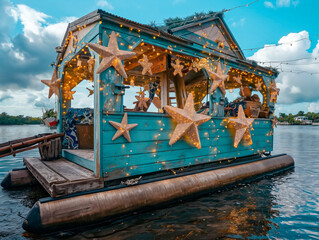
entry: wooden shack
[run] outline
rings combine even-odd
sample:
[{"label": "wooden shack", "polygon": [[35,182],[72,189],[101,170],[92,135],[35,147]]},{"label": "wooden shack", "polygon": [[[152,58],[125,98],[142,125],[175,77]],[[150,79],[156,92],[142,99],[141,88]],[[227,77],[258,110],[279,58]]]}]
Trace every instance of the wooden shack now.
[{"label": "wooden shack", "polygon": [[[66,116],[74,118],[81,109],[72,109],[72,89],[81,81],[91,81],[94,85],[94,107],[91,111],[93,119],[86,131],[88,136],[78,135],[79,141],[89,138],[91,148],[81,149],[64,149],[62,154],[65,158],[91,170],[99,177],[103,177],[106,181],[182,168],[205,163],[254,155],[258,156],[265,152],[271,152],[273,141],[272,121],[275,101],[278,93],[275,82],[278,73],[273,69],[262,67],[251,61],[246,59],[224,20],[222,14],[213,14],[208,17],[165,31],[119,17],[101,10],[97,10],[69,24],[61,46],[57,48],[58,54],[56,65],[56,78],[61,79],[59,89],[58,132],[66,132],[65,126]],[[164,106],[183,108],[189,93],[193,94],[195,111],[202,111],[212,118],[198,127],[201,148],[197,149],[188,139],[183,137],[172,145],[168,143],[177,123],[165,111]],[[230,115],[236,118],[236,107],[225,106],[225,92],[238,88],[242,93],[246,89],[260,93],[262,98],[260,102],[244,101],[246,117],[255,117],[250,129],[252,144],[248,144],[243,141],[234,148],[234,132],[224,123]],[[117,45],[120,51],[134,52],[134,56],[122,61],[126,75],[125,79],[112,65],[98,75],[96,71],[104,57],[88,46],[92,43],[107,47],[112,34],[116,35]],[[109,121],[120,123],[126,112],[128,123],[138,125],[129,131],[131,139],[129,142],[124,136],[112,139],[117,130]],[[218,86],[213,89],[214,77],[218,72],[226,77],[222,83],[222,87]],[[136,99],[128,94],[131,89],[138,89]],[[152,63],[149,69],[143,67],[141,63]]]},{"label": "wooden shack", "polygon": [[[27,169],[12,170],[1,183],[4,189],[33,183],[35,178],[47,191],[51,197],[36,202],[23,223],[23,228],[32,232],[55,231],[61,228],[78,226],[146,208],[239,182],[267,173],[282,171],[293,166],[294,160],[286,154],[270,156],[273,149],[273,129],[276,124],[274,108],[279,92],[275,82],[278,72],[274,69],[262,67],[246,59],[226,24],[221,13],[214,13],[183,23],[176,23],[173,27],[157,28],[131,21],[103,11],[97,10],[69,24],[61,46],[55,48],[58,54],[52,79],[41,81],[49,86],[49,98],[54,94],[58,102],[58,134],[33,140],[40,147],[41,158],[23,158]],[[23,143],[9,142],[0,149],[0,153],[7,155],[21,150]],[[76,86],[85,82],[94,88],[86,87],[88,96],[77,98]],[[87,99],[94,98],[93,108],[79,107],[78,101],[86,103]],[[59,139],[52,141],[47,140],[63,136],[63,145]]]}]

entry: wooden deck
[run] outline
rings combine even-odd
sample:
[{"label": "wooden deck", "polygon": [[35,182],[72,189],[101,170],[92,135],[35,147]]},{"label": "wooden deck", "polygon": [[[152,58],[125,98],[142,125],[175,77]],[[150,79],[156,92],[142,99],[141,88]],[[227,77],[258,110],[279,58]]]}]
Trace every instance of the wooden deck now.
[{"label": "wooden deck", "polygon": [[94,150],[92,149],[78,149],[74,150],[70,149],[66,149],[62,150],[64,151],[77,156],[91,161],[94,161]]},{"label": "wooden deck", "polygon": [[104,187],[104,181],[96,177],[92,171],[78,165],[63,158],[57,160],[49,161],[41,161],[40,158],[24,158],[24,162],[27,168],[45,189],[49,193],[51,197],[57,197],[67,195],[74,193],[97,189]]}]

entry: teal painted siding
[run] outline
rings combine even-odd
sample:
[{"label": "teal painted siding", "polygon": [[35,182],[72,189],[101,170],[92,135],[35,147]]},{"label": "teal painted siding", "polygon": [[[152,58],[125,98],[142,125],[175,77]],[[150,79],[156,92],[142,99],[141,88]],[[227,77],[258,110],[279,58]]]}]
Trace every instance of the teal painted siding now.
[{"label": "teal painted siding", "polygon": [[95,162],[73,154],[69,152],[63,150],[62,153],[62,157],[63,157],[77,164],[93,171],[95,170]]},{"label": "teal painted siding", "polygon": [[272,128],[269,120],[256,119],[251,130],[253,145],[249,146],[240,143],[237,149],[233,147],[233,136],[231,131],[225,127],[225,123],[222,118],[213,118],[199,127],[202,149],[197,149],[191,144],[182,139],[171,146],[169,144],[169,138],[175,127],[173,121],[168,116],[160,114],[143,114],[142,118],[140,114],[128,113],[128,123],[138,123],[138,126],[130,131],[132,142],[127,142],[125,138],[121,137],[113,141],[112,138],[116,131],[108,122],[109,120],[121,122],[123,114],[117,114],[103,115],[102,132],[102,140],[103,156],[101,160],[102,171],[107,180],[112,179],[142,174],[192,165],[236,157],[241,157],[260,153],[263,151],[272,151],[272,147],[273,137],[271,132]]}]

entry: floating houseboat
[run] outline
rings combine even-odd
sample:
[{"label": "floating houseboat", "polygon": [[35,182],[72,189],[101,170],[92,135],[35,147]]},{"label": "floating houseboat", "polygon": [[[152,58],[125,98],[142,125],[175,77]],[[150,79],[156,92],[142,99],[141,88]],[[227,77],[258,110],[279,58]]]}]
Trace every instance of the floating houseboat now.
[{"label": "floating houseboat", "polygon": [[[101,10],[97,10],[69,24],[61,46],[55,48],[58,54],[52,79],[43,81],[49,88],[49,98],[53,95],[58,99],[57,135],[42,135],[38,142],[41,158],[24,158],[25,169],[11,171],[3,181],[2,186],[6,188],[24,185],[37,180],[51,196],[36,202],[23,223],[23,228],[32,232],[54,231],[61,228],[79,226],[166,203],[240,182],[266,174],[285,170],[293,166],[294,160],[288,155],[271,155],[273,148],[274,117],[275,105],[279,92],[275,80],[278,74],[275,69],[259,66],[253,61],[247,60],[225,22],[222,13],[215,13],[187,22],[181,22],[165,28],[157,28],[135,22]],[[94,106],[90,108],[78,108],[75,87],[84,82],[94,87],[87,89],[87,99],[94,99]],[[2,147],[6,154],[14,153],[18,142],[12,142]]]}]

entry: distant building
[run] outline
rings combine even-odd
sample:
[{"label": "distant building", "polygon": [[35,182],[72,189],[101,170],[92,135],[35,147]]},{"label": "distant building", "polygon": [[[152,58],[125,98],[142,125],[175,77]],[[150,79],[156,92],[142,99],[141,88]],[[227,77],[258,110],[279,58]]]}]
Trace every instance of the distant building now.
[{"label": "distant building", "polygon": [[309,119],[305,116],[296,116],[298,117],[294,117],[295,122],[296,121],[300,121],[302,125],[303,124],[312,124],[312,120],[307,120]]}]

